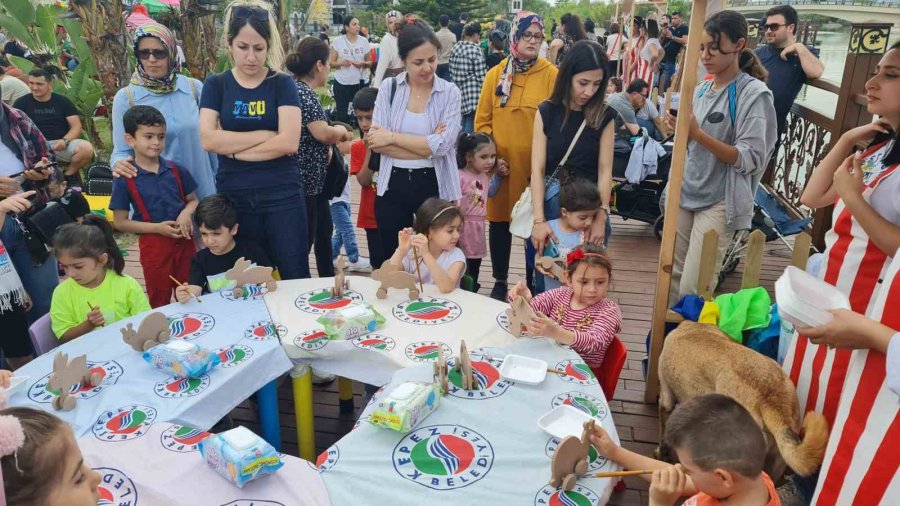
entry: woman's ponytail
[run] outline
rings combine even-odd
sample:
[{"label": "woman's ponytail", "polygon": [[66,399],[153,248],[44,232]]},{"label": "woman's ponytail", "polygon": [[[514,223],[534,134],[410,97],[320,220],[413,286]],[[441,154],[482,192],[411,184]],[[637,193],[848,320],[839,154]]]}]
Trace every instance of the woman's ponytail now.
[{"label": "woman's ponytail", "polygon": [[766,68],[762,64],[755,52],[748,48],[743,48],[739,57],[739,66],[742,71],[752,76],[753,77],[765,82],[769,74]]}]

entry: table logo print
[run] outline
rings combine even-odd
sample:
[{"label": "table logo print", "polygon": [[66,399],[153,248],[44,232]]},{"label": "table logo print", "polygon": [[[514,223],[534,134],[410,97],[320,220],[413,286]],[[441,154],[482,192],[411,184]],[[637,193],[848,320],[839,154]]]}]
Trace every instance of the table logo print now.
[{"label": "table logo print", "polygon": [[132,480],[124,473],[118,469],[101,467],[93,469],[101,475],[101,482],[98,488],[99,497],[98,506],[139,506],[138,497],[138,492]]},{"label": "table logo print", "polygon": [[154,421],[157,415],[156,410],[152,407],[135,404],[104,413],[97,419],[92,428],[93,433],[100,441],[118,442],[136,439],[142,436]]},{"label": "table logo print", "polygon": [[358,348],[365,349],[369,349],[381,351],[390,351],[395,347],[396,343],[394,339],[388,336],[377,334],[368,334],[363,336],[359,336],[352,339],[351,343]]},{"label": "table logo print", "polygon": [[551,402],[551,408],[555,408],[561,405],[569,405],[578,409],[590,416],[597,418],[598,421],[602,421],[608,416],[609,412],[608,404],[604,400],[579,391],[572,391],[555,396]]},{"label": "table logo print", "polygon": [[237,344],[217,349],[215,352],[219,357],[221,362],[220,367],[225,368],[230,368],[239,365],[253,356],[253,348],[249,347],[249,346]]},{"label": "table logo print", "polygon": [[[219,292],[222,298],[231,301],[237,301],[253,299],[258,299],[264,296],[268,291],[264,284],[248,284],[239,288],[233,287],[223,289]],[[234,295],[236,290],[240,290],[240,295]]]},{"label": "table logo print", "polygon": [[178,453],[189,453],[198,451],[198,443],[212,434],[187,426],[173,425],[161,434],[161,443],[164,449]]},{"label": "table logo print", "polygon": [[293,341],[294,345],[306,351],[315,351],[321,349],[330,342],[327,334],[324,330],[318,329],[314,329],[312,330],[304,331],[295,337]]},{"label": "table logo print", "polygon": [[340,456],[340,452],[338,447],[335,445],[328,448],[318,456],[316,462],[316,467],[320,473],[326,472],[327,471],[335,466],[339,460]]},{"label": "table logo print", "polygon": [[544,487],[535,495],[534,506],[597,506],[600,502],[599,496],[589,488],[577,484],[571,491],[558,490],[554,487],[548,486]]},{"label": "table logo print", "polygon": [[190,312],[188,313],[181,313],[168,316],[171,337],[186,340],[193,340],[209,332],[215,325],[215,319],[210,315],[202,313]]},{"label": "table logo print", "polygon": [[156,383],[154,387],[154,392],[159,396],[163,398],[185,398],[194,396],[199,394],[206,390],[210,384],[210,378],[206,373],[197,378],[192,377],[188,378],[170,377],[163,381]]},{"label": "table logo print", "polygon": [[566,382],[576,383],[580,385],[588,385],[597,384],[599,383],[587,364],[579,360],[566,359],[556,364],[555,369],[560,372],[565,372],[567,375],[554,375]]},{"label": "table logo print", "polygon": [[319,289],[306,292],[300,295],[295,301],[295,306],[302,311],[314,314],[322,314],[329,310],[343,308],[354,302],[363,302],[363,298],[361,294],[352,290],[344,290],[343,296],[339,297],[335,297],[331,295],[330,289]]},{"label": "table logo print", "polygon": [[285,506],[284,504],[279,502],[266,500],[246,499],[240,499],[226,503],[220,506]]},{"label": "table logo print", "polygon": [[392,458],[395,470],[404,478],[426,487],[436,490],[452,490],[465,487],[484,478],[491,470],[494,458],[494,452],[490,443],[478,433],[466,427],[458,425],[435,425],[416,429],[405,436],[394,448]]},{"label": "table logo print", "polygon": [[417,362],[427,362],[436,360],[441,352],[446,357],[450,357],[452,353],[449,346],[446,343],[434,341],[420,341],[408,345],[405,349],[406,356],[411,360]]},{"label": "table logo print", "polygon": [[[589,449],[589,472],[597,472],[607,465],[608,460],[604,457],[591,445]],[[545,452],[548,458],[552,458],[561,442],[562,441],[561,440],[552,436],[545,447]]]},{"label": "table logo print", "polygon": [[[497,316],[496,320],[499,326],[504,330],[511,333],[509,326],[509,321],[508,317],[503,309]],[[523,333],[523,336],[528,336],[527,331]]]},{"label": "table logo print", "polygon": [[250,325],[244,332],[244,338],[257,341],[264,341],[273,338],[280,338],[287,334],[287,329],[284,325],[275,323],[271,321],[266,320],[264,321],[257,321]]},{"label": "table logo print", "polygon": [[461,314],[462,310],[460,306],[450,300],[432,297],[423,297],[419,299],[406,301],[396,305],[392,309],[392,314],[398,319],[404,322],[419,325],[436,325],[450,322],[458,318]]},{"label": "table logo print", "polygon": [[479,400],[495,398],[505,393],[508,389],[511,383],[501,378],[498,367],[501,362],[483,358],[475,354],[471,361],[476,382],[479,388],[475,390],[466,391],[462,387],[461,373],[455,370],[456,358],[448,360],[449,371],[448,378],[450,385],[450,395],[458,398]]},{"label": "table logo print", "polygon": [[[103,378],[101,384],[96,387],[88,386],[74,386],[69,393],[79,399],[88,399],[97,395],[106,388],[116,383],[123,373],[123,368],[115,361],[96,362],[88,361],[87,364],[92,373],[99,373]],[[54,397],[60,394],[58,390],[49,388],[48,382],[50,375],[49,373],[33,384],[32,384],[28,391],[28,396],[30,400],[39,403],[51,403]]]}]

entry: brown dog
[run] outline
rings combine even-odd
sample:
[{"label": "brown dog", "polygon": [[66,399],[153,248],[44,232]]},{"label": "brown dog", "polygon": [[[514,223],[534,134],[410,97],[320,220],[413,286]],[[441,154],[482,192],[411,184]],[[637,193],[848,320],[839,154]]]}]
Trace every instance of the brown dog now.
[{"label": "brown dog", "polygon": [[[829,435],[828,423],[820,413],[810,412],[801,420],[795,387],[779,365],[774,361],[734,341],[715,326],[685,321],[666,338],[659,362],[660,392],[659,407],[661,434],[661,442],[667,418],[677,403],[705,394],[716,393],[730,396],[747,409],[765,433],[768,451],[765,470],[775,482],[783,475],[785,462],[797,475],[808,476],[814,473],[822,463]],[[660,453],[664,454],[665,449],[661,444]]]}]

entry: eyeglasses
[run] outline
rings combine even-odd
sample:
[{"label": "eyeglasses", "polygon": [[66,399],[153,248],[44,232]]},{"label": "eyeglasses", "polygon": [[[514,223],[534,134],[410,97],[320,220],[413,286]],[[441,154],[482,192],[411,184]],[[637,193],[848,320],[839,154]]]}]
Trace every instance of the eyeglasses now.
[{"label": "eyeglasses", "polygon": [[149,60],[151,56],[157,60],[162,60],[168,58],[168,52],[163,49],[143,49],[136,52],[137,55],[140,60]]},{"label": "eyeglasses", "polygon": [[251,6],[238,6],[233,8],[232,15],[232,19],[236,20],[241,19],[248,19],[252,17],[260,21],[268,22],[269,18],[269,14],[267,10],[261,7]]},{"label": "eyeglasses", "polygon": [[543,33],[537,32],[524,32],[520,38],[528,42],[535,41],[542,41],[545,37]]},{"label": "eyeglasses", "polygon": [[778,31],[782,26],[786,26],[786,24],[774,23],[768,23],[770,24],[765,24],[763,27],[765,31]]}]

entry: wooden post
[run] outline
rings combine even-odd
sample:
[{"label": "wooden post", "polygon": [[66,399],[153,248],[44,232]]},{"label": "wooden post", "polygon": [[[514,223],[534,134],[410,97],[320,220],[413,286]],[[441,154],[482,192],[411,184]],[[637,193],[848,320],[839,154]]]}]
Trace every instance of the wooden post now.
[{"label": "wooden post", "polygon": [[717,259],[719,235],[714,229],[710,229],[704,234],[702,244],[700,262],[700,268],[698,272],[698,278],[696,281],[695,289],[698,295],[706,301],[712,301],[714,292],[715,285],[712,281],[715,271],[715,264]]},{"label": "wooden post", "polygon": [[747,246],[744,258],[744,269],[741,288],[743,289],[759,287],[759,278],[766,239],[765,234],[758,229],[749,234]]},{"label": "wooden post", "polygon": [[699,44],[706,17],[707,0],[695,0],[692,6],[687,47],[682,64],[685,68],[683,73],[680,91],[679,114],[677,118],[665,213],[662,241],[661,245],[652,320],[648,376],[645,393],[645,401],[655,403],[659,394],[658,360],[665,336],[665,325],[674,253],[677,218],[679,212],[683,175],[687,152],[689,123],[693,109],[692,105],[697,81],[697,71],[699,60]]},{"label": "wooden post", "polygon": [[803,231],[795,237],[791,265],[803,270],[805,270],[809,256],[811,243],[811,236]]}]

